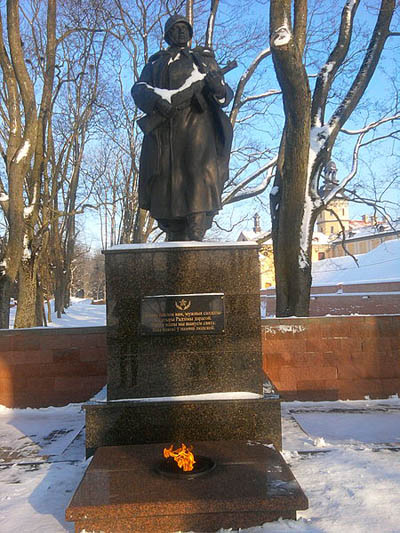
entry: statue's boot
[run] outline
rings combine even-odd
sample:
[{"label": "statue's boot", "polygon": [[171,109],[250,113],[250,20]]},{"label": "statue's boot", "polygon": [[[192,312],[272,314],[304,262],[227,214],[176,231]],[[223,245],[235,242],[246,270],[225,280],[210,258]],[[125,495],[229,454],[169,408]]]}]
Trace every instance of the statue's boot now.
[{"label": "statue's boot", "polygon": [[166,241],[170,242],[175,241],[186,241],[190,240],[187,234],[186,229],[185,230],[179,231],[167,231],[166,234]]},{"label": "statue's boot", "polygon": [[206,223],[206,217],[207,219],[206,213],[195,213],[187,216],[187,223],[188,225],[187,232],[189,240],[198,241],[202,241],[207,230]]}]

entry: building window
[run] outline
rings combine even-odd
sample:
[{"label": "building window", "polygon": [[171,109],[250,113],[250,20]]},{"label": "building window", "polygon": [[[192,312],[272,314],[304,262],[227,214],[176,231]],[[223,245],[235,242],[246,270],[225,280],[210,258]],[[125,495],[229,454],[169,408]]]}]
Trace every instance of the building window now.
[{"label": "building window", "polygon": [[331,226],[330,231],[332,235],[334,232],[334,226]]},{"label": "building window", "polygon": [[343,207],[342,212],[343,217],[345,214],[345,210]]},{"label": "building window", "polygon": [[322,260],[325,259],[325,252],[318,252],[318,260]]}]

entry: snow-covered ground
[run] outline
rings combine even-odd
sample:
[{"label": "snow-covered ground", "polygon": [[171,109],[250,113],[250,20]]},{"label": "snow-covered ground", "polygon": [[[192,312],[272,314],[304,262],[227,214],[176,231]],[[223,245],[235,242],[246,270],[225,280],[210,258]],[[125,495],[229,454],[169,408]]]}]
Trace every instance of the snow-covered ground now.
[{"label": "snow-covered ground", "polygon": [[[335,402],[290,402],[282,404],[283,438],[283,454],[309,499],[310,509],[299,512],[297,521],[286,520],[248,529],[247,533],[281,533],[290,532],[321,533],[400,533],[400,399],[396,397],[388,400],[341,401]],[[64,521],[64,512],[88,464],[84,457],[84,413],[80,404],[72,404],[66,407],[41,409],[10,409],[0,406],[0,533],[57,533],[73,531],[73,525]],[[56,319],[48,326],[59,327],[72,327],[105,325],[105,305],[91,305],[90,300],[75,300],[62,319]],[[392,262],[393,257],[386,258],[376,255],[376,260]],[[400,242],[385,249],[395,249]],[[97,399],[105,396],[103,390]],[[357,269],[359,281],[361,272]]]},{"label": "snow-covered ground", "polygon": [[[71,300],[71,305],[59,319],[56,316],[52,311],[52,322],[48,322],[48,327],[57,327],[61,328],[66,327],[77,327],[100,326],[104,326],[106,323],[106,305],[92,305],[90,299],[73,298]],[[13,328],[15,319],[16,307],[10,309],[10,328]],[[52,308],[53,310],[53,301],[52,303]]]},{"label": "snow-covered ground", "polygon": [[[400,527],[400,399],[394,397],[388,400],[378,400],[323,402],[290,402],[282,404],[283,418],[283,454],[309,499],[310,510],[299,512],[297,521],[285,520],[248,529],[246,533],[283,533],[287,532],[324,533],[399,533]],[[73,532],[73,525],[64,521],[64,511],[88,464],[84,459],[84,415],[80,404],[73,404],[65,407],[41,409],[8,409],[0,406],[0,531],[6,533],[44,533]]]}]

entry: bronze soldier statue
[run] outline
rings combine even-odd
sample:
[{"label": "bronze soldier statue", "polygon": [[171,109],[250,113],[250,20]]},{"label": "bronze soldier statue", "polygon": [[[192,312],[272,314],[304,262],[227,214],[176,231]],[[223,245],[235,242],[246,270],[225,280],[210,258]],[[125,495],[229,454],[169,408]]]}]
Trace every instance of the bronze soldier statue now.
[{"label": "bronze soldier statue", "polygon": [[167,241],[202,240],[207,229],[211,227],[213,217],[221,208],[221,198],[223,186],[228,176],[228,169],[232,138],[232,127],[222,108],[229,105],[233,95],[232,91],[224,81],[223,74],[232,67],[220,70],[211,49],[202,47],[189,49],[188,45],[194,31],[186,18],[176,14],[166,21],[164,37],[170,47],[151,56],[131,92],[136,104],[146,115],[139,122],[144,134],[140,163],[139,196],[139,207],[150,211],[151,216],[157,220],[160,228],[167,233]]}]

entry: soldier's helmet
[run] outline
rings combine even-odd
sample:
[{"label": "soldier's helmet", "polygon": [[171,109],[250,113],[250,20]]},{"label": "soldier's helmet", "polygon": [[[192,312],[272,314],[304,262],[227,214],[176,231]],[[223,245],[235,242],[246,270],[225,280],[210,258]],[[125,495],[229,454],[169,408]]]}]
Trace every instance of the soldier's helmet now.
[{"label": "soldier's helmet", "polygon": [[184,23],[188,26],[189,30],[190,39],[192,38],[193,34],[193,29],[191,25],[187,19],[183,16],[176,14],[175,14],[168,19],[165,24],[164,31],[164,37],[165,41],[169,44],[171,44],[169,41],[168,34],[172,27],[176,24],[182,22]]}]

